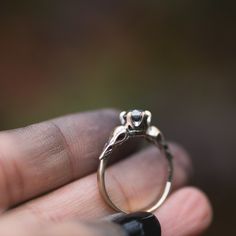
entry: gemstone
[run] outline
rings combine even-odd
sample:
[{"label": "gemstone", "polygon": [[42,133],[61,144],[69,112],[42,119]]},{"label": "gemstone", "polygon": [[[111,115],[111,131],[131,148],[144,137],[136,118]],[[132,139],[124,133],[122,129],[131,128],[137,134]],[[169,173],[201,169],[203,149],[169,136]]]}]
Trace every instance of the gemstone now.
[{"label": "gemstone", "polygon": [[142,111],[138,110],[133,110],[131,113],[132,120],[135,122],[137,122],[141,121],[142,117]]}]

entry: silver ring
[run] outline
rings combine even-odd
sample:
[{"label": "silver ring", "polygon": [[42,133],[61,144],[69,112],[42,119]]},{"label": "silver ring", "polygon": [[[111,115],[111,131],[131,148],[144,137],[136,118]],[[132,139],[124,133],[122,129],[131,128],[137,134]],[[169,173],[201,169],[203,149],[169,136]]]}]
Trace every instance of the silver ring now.
[{"label": "silver ring", "polygon": [[106,188],[105,177],[105,171],[110,157],[114,149],[125,142],[129,139],[135,137],[142,137],[146,139],[152,143],[160,149],[164,151],[165,156],[168,162],[168,177],[162,195],[156,201],[145,208],[139,210],[141,211],[152,212],[161,206],[167,197],[171,189],[173,174],[173,169],[172,156],[170,152],[167,144],[161,131],[156,127],[151,125],[151,118],[152,116],[150,111],[135,110],[127,111],[129,112],[124,111],[120,113],[120,117],[121,125],[115,128],[111,135],[102,152],[99,158],[100,162],[97,174],[98,185],[101,195],[107,204],[116,211],[120,211],[126,213],[130,213],[120,208],[111,200]]}]

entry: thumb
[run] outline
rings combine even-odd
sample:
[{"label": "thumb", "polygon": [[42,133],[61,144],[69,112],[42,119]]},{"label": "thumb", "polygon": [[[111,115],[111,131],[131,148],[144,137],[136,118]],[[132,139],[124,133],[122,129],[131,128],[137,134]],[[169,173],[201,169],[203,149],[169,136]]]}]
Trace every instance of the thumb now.
[{"label": "thumb", "polygon": [[26,227],[20,224],[9,227],[5,227],[1,228],[1,235],[8,236],[154,236],[161,236],[161,230],[160,223],[154,215],[150,213],[140,212],[136,213],[126,214],[122,214],[122,213],[110,216],[105,219],[95,222],[84,222],[75,220],[66,222],[44,224],[39,227]]},{"label": "thumb", "polygon": [[31,234],[31,236],[83,236],[128,236],[124,229],[120,226],[117,224],[110,222],[78,222],[80,223],[73,221],[75,222],[67,222],[55,225],[52,226],[36,234]]},{"label": "thumb", "polygon": [[40,236],[101,236],[153,236],[153,235],[157,236],[161,236],[161,229],[160,224],[156,217],[153,214],[144,212],[136,212],[138,213],[124,214],[118,214],[110,216],[106,219],[102,221],[96,222],[75,222],[63,223],[59,225],[55,225],[44,232],[45,233],[40,232]]}]

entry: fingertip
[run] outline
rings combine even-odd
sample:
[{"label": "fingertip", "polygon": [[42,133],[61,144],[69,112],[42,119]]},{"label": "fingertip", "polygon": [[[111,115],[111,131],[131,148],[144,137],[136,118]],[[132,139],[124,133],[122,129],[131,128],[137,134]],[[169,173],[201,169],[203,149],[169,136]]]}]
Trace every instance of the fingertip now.
[{"label": "fingertip", "polygon": [[178,168],[185,171],[177,171],[174,173],[181,173],[182,175],[175,178],[174,177],[174,181],[179,181],[174,185],[178,187],[178,188],[187,184],[191,178],[193,174],[193,164],[189,153],[182,145],[172,142],[171,141],[169,145],[173,156],[173,161],[175,164],[176,168]]},{"label": "fingertip", "polygon": [[119,110],[115,108],[103,108],[103,109],[95,111],[93,112],[96,113],[100,116],[113,120],[117,121],[118,123],[119,119],[119,116],[120,110]]},{"label": "fingertip", "polygon": [[174,155],[178,156],[178,162],[183,165],[185,169],[192,172],[193,170],[193,165],[190,153],[186,149],[186,148],[181,145],[181,144],[173,142],[170,142],[170,148]]},{"label": "fingertip", "polygon": [[196,188],[192,187],[187,187],[177,191],[171,195],[164,205],[156,212],[156,214],[160,220],[162,227],[163,235],[169,236],[176,235],[177,231],[179,236],[186,235],[197,235],[203,232],[208,228],[212,221],[213,211],[210,202],[205,194],[200,190]]},{"label": "fingertip", "polygon": [[104,108],[100,110],[100,111],[109,115],[110,114],[112,116],[116,116],[122,111],[116,108],[108,107],[109,108]]},{"label": "fingertip", "polygon": [[97,123],[92,126],[96,126],[96,124],[100,127],[102,127],[107,131],[111,132],[113,127],[114,129],[115,127],[115,126],[119,125],[119,115],[120,111],[118,109],[112,108],[102,108],[104,109],[97,110],[90,112],[86,112],[88,113],[84,116],[88,123],[89,122],[95,122]]},{"label": "fingertip", "polygon": [[188,214],[189,212],[189,216],[193,210],[192,217],[192,222],[195,222],[192,229],[195,234],[197,234],[201,233],[207,229],[210,225],[212,221],[213,217],[213,209],[209,199],[207,195],[201,190],[197,188],[193,187],[188,187],[184,189],[186,195],[188,195],[189,203]]}]

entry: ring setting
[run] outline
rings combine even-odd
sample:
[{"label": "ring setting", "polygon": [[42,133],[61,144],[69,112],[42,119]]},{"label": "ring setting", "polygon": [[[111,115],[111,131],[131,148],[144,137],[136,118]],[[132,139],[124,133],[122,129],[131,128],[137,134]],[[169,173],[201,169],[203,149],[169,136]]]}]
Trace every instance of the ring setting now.
[{"label": "ring setting", "polygon": [[124,210],[119,208],[111,199],[108,193],[106,188],[105,177],[105,171],[110,157],[115,148],[121,145],[129,139],[135,137],[142,137],[152,143],[164,153],[168,163],[168,178],[164,187],[164,190],[160,198],[157,199],[152,203],[145,208],[140,210],[148,212],[153,212],[164,202],[168,195],[171,189],[172,179],[173,175],[173,171],[172,156],[164,137],[160,130],[155,126],[151,125],[152,115],[150,111],[144,110],[139,110],[135,109],[128,111],[124,111],[120,113],[120,119],[121,125],[116,127],[105,145],[103,150],[99,157],[100,162],[99,167],[97,173],[98,185],[101,195],[107,204],[112,208],[117,211],[128,213]]}]

